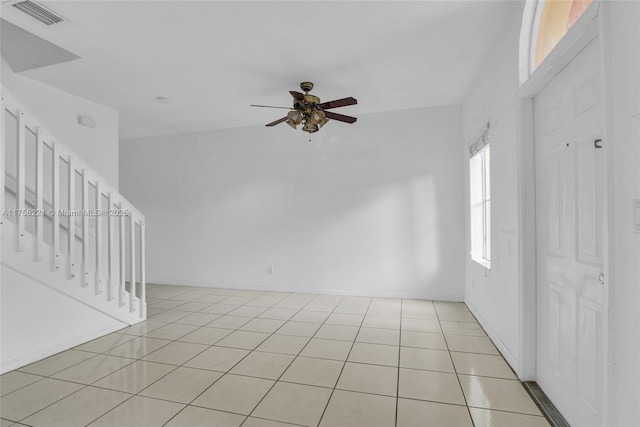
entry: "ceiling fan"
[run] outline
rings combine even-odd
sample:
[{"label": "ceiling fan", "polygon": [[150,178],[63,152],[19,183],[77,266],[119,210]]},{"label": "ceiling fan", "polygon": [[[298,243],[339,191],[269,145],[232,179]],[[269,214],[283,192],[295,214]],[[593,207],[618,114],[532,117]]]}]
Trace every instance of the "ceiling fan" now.
[{"label": "ceiling fan", "polygon": [[334,120],[344,122],[350,124],[356,122],[357,118],[353,117],[326,111],[335,108],[357,104],[357,100],[353,97],[349,97],[322,103],[319,97],[309,94],[314,85],[310,82],[301,82],[300,87],[305,93],[303,94],[296,91],[289,91],[293,98],[293,107],[278,107],[262,105],[250,105],[253,107],[278,108],[290,110],[287,116],[265,125],[271,127],[283,122],[285,122],[296,130],[298,124],[302,124],[302,130],[311,133],[316,132],[330,120]]}]

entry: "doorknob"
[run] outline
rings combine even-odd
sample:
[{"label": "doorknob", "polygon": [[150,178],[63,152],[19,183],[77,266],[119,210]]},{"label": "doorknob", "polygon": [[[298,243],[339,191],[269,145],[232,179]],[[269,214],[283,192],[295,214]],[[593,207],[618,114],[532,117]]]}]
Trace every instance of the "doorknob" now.
[{"label": "doorknob", "polygon": [[604,273],[600,273],[598,276],[598,280],[600,284],[604,284],[605,281],[604,277]]}]

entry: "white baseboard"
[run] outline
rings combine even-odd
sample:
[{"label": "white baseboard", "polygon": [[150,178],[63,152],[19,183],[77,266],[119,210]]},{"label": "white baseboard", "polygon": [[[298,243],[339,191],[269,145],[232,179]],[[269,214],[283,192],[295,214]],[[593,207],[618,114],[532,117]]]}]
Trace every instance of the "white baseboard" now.
[{"label": "white baseboard", "polygon": [[8,361],[0,363],[0,374],[3,374],[61,352],[116,331],[129,326],[121,322],[111,327],[78,336],[55,345],[40,349],[30,353]]},{"label": "white baseboard", "polygon": [[469,309],[476,318],[494,344],[518,377],[520,380],[522,376],[520,363],[517,358],[513,355],[500,339],[493,329],[489,327],[487,322],[484,318],[468,299],[465,299],[465,303]]},{"label": "white baseboard", "polygon": [[333,289],[319,288],[306,288],[302,289],[292,286],[285,286],[274,288],[258,287],[254,285],[233,283],[215,284],[213,283],[207,286],[199,284],[191,284],[185,283],[181,284],[161,283],[156,282],[152,283],[147,282],[147,285],[154,285],[177,286],[204,288],[220,288],[257,291],[270,292],[285,292],[309,294],[359,296],[383,298],[393,298],[416,299],[444,301],[459,302],[463,302],[463,298],[452,295],[444,295],[432,296],[414,293],[386,292],[363,290]]}]

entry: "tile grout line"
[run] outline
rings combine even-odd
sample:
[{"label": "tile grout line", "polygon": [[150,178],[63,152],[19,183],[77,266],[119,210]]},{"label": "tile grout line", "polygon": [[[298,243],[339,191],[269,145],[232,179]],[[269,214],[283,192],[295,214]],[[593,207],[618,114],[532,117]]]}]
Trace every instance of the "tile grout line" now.
[{"label": "tile grout line", "polygon": [[[336,360],[334,359],[330,359],[314,356],[299,356],[309,343],[311,339],[316,338],[316,334],[322,327],[326,325],[343,326],[355,326],[353,325],[343,325],[339,324],[327,323],[327,322],[332,314],[340,314],[335,312],[339,305],[346,296],[341,296],[341,300],[336,304],[334,308],[320,325],[320,326],[316,331],[311,337],[304,336],[304,338],[308,338],[307,344],[300,351],[295,357],[291,364],[298,357],[306,357],[319,359],[326,360]],[[440,332],[445,340],[447,348],[446,350],[439,349],[435,349],[425,348],[428,349],[438,351],[445,351],[449,352],[450,358],[452,352],[449,348],[446,339],[446,334],[444,334],[438,312],[435,306],[434,301],[429,300],[433,306],[436,317],[438,321]],[[347,342],[352,342],[352,349],[357,341],[357,337],[359,333],[362,328],[368,314],[368,307],[367,311],[366,311],[360,324],[358,332],[353,340],[347,340],[332,338],[322,338],[327,340]],[[492,378],[502,380],[506,380],[517,381],[512,378],[499,377],[493,376],[483,375],[461,374],[457,372],[454,364],[454,373],[458,376],[458,380],[460,384],[459,375],[470,376],[474,376],[486,378]],[[494,356],[497,356],[504,360],[504,359],[500,353],[496,354],[486,353],[473,352],[469,351],[454,351],[458,353],[475,354]],[[477,321],[450,320],[446,320],[446,322],[459,323],[465,323],[476,324],[481,327]],[[275,335],[277,331],[283,327],[286,323],[293,320],[294,315],[287,320],[286,319],[284,324],[277,329],[266,338],[263,342]],[[315,298],[325,295],[323,294],[314,294],[314,298],[308,302],[303,307],[298,310],[296,314],[297,314],[301,311],[303,311],[306,306],[312,303]],[[436,372],[445,372],[447,371],[442,371],[430,369],[408,368],[403,369]],[[298,295],[295,293],[289,293],[286,297],[275,303],[268,308],[272,308],[276,305],[281,302],[288,297],[292,295]],[[270,353],[275,354],[285,354],[287,353],[267,352],[262,350],[258,350],[257,347],[250,351],[250,353],[254,351]],[[357,391],[360,393],[372,395],[385,396],[390,396],[388,395],[380,394],[361,391]],[[475,335],[459,334],[454,333],[449,335],[451,335],[467,337],[471,338],[476,336]],[[362,364],[387,367],[390,365],[381,365],[372,363],[362,362],[356,362]],[[507,411],[500,411],[503,412],[507,412],[516,414],[527,415],[535,416],[536,415],[517,412]],[[460,405],[445,402],[433,401],[435,403],[446,404],[458,406]],[[308,384],[299,383],[288,381],[282,381],[289,383],[302,385],[313,386]],[[268,379],[263,377],[254,377],[250,375],[234,374],[235,375],[251,377],[255,378],[259,378]],[[392,330],[396,330],[391,328],[373,328],[371,329]],[[369,297],[369,306],[370,306],[375,298],[373,297]],[[408,316],[408,318],[413,318],[419,320],[424,318],[421,317],[414,317]],[[239,308],[249,303],[252,301],[247,301],[237,308]],[[236,309],[234,309],[221,316],[228,315],[233,315],[229,314]],[[411,332],[427,333],[424,331],[416,330]],[[312,323],[316,324],[318,322],[314,322],[298,321],[304,323]],[[425,347],[417,347],[405,346],[408,347],[421,349]],[[257,319],[261,319],[255,315],[251,320]],[[371,344],[384,345],[388,344],[373,343],[369,343]],[[336,384],[333,389],[343,390],[337,388],[337,381]],[[402,321],[403,318],[401,310],[400,320]],[[343,365],[343,369],[347,362],[346,359]],[[400,326],[399,331],[401,335],[402,328]],[[328,388],[329,387],[318,386],[314,387]],[[401,350],[401,341],[398,345]],[[466,402],[466,397],[463,392],[463,396]],[[238,329],[245,325],[243,325],[236,329],[236,331],[241,329]],[[263,295],[268,294],[267,292],[260,294]],[[398,363],[398,371],[400,370],[400,366]],[[239,348],[237,347],[225,347],[228,348]],[[408,398],[414,400],[422,400],[420,399],[416,399]],[[297,336],[295,335],[284,335],[287,336]],[[470,407],[467,403],[464,406]],[[275,320],[284,320],[282,319],[272,319]],[[396,396],[397,400],[400,396]],[[404,298],[399,300],[404,301]],[[242,317],[249,317],[247,316],[239,316]],[[177,319],[174,323],[179,320],[181,319]],[[163,363],[161,362],[153,362],[156,363]],[[315,312],[317,310],[310,310]],[[258,296],[253,299],[259,298]],[[443,310],[446,311],[452,311],[450,310]],[[454,312],[459,310],[453,310]],[[280,379],[276,380],[280,382]],[[194,301],[188,301],[191,302],[196,302]],[[224,338],[217,341],[218,342]],[[365,343],[367,341],[362,341]],[[222,303],[223,301],[218,302]],[[468,308],[465,309],[468,311]],[[206,325],[201,326],[205,327]],[[240,363],[241,361],[237,362]]]},{"label": "tile grout line", "polygon": [[[206,388],[200,393],[189,403],[183,409],[177,413],[169,420],[166,422],[168,423],[180,413],[190,406],[198,406],[196,405],[192,405],[192,403],[219,381],[222,378],[226,375],[229,374],[232,369],[240,363],[252,353],[258,347],[268,339],[275,334],[277,330],[272,333],[258,344],[253,350],[247,349],[244,350],[249,350],[249,352],[237,362],[229,369],[225,372],[216,380],[210,385]],[[250,417],[250,415],[260,403],[273,387],[277,381],[276,381],[265,394],[262,398],[250,413],[249,415],[243,415],[246,417],[242,424]],[[272,308],[276,305],[281,302],[288,297],[295,294],[291,293],[279,301],[275,303],[268,308]],[[319,295],[315,295],[312,299],[300,308],[296,313],[296,315],[299,312]],[[251,321],[249,321],[244,324],[239,327],[241,327],[245,325]],[[211,345],[210,348],[215,346],[216,345]],[[239,330],[237,327],[235,331]],[[213,409],[211,408],[205,408],[208,409]],[[217,342],[221,341],[223,338]],[[294,358],[291,363],[293,363]],[[243,306],[244,304],[240,305]],[[233,375],[235,374],[230,374]]]},{"label": "tile grout line", "polygon": [[[16,422],[20,422],[28,418],[61,401],[72,395],[77,393],[91,386],[95,383],[129,366],[137,361],[141,361],[141,358],[135,359],[118,356],[114,356],[104,353],[97,353],[89,352],[85,351],[85,353],[89,353],[93,354],[93,356],[83,360],[77,362],[63,369],[54,372],[48,376],[44,377],[43,379],[47,378],[48,379],[60,381],[81,385],[81,388],[63,397],[40,409],[24,417]],[[84,362],[100,356],[101,355],[116,357],[133,360],[131,362],[114,371],[107,374],[97,379],[90,384],[81,383],[52,377],[51,375],[54,375],[71,368]],[[177,365],[175,368],[154,382],[154,383],[165,377],[165,376],[174,371],[179,367]],[[117,407],[124,403],[124,402],[111,409],[100,416],[99,418],[105,415],[110,412]],[[41,360],[45,360],[56,355],[64,352],[68,350],[60,352]],[[131,399],[134,396],[139,394],[135,393],[130,396],[125,402]],[[121,345],[128,344],[124,343],[117,346],[108,349],[107,351],[113,350],[115,348]],[[106,390],[129,394],[131,393],[128,393],[110,389]],[[154,351],[156,351],[164,347],[169,344],[165,344],[164,346]],[[132,325],[122,329],[126,329],[134,325]],[[143,335],[140,335],[136,337],[143,337]],[[74,347],[69,350],[75,349]],[[84,351],[82,350],[75,350],[78,351]],[[100,337],[95,340],[102,338]],[[95,420],[91,421],[94,422]]]},{"label": "tile grout line", "polygon": [[[221,338],[211,344],[205,343],[199,343],[184,341],[180,341],[180,339],[197,331],[203,328],[208,327],[209,324],[220,318],[231,314],[227,314],[229,313],[235,310],[235,309],[223,314],[221,314],[215,319],[202,325],[190,325],[193,326],[197,326],[196,329],[169,341],[174,342],[187,343],[203,345],[207,345],[209,348],[215,346],[215,344],[221,341],[247,324],[253,320],[254,320],[258,317],[242,316],[234,316],[237,317],[246,317],[252,320],[249,320],[235,329],[221,328],[215,328],[218,329],[224,329],[232,331],[224,337]],[[156,329],[158,330],[168,325],[176,324],[181,325],[187,325],[189,324],[176,323],[183,318],[181,318],[169,323],[166,325]],[[191,360],[196,357],[200,354],[209,349],[205,349],[192,357],[185,362],[177,366],[183,366]],[[272,308],[280,302],[288,297],[289,295],[276,302],[266,308],[265,311]],[[230,297],[234,296],[236,295],[228,295],[226,298],[217,303],[213,303],[208,307],[222,302]],[[257,299],[266,294],[268,292],[263,292],[260,294],[252,299]],[[238,306],[236,309],[242,307],[252,301],[250,300]],[[166,346],[164,346],[144,356],[145,357],[159,350]],[[236,347],[219,346],[219,347],[232,348],[238,348]],[[141,336],[142,337],[147,337],[148,333]],[[257,332],[255,331],[246,331],[249,332]],[[254,351],[249,349],[242,349],[247,350]],[[163,363],[161,362],[153,362],[156,363]],[[195,300],[189,302],[196,302]],[[161,339],[163,338],[154,338],[156,339]],[[164,311],[170,310],[169,308]],[[210,313],[213,314],[219,314],[217,313]],[[204,310],[206,307],[200,310]],[[156,331],[154,330],[149,333]],[[155,337],[148,337],[149,338],[153,338]],[[268,336],[265,340],[269,338]]]},{"label": "tile grout line", "polygon": [[[70,396],[90,387],[120,393],[129,394],[129,397],[119,404],[110,409],[106,412],[90,422],[89,424],[104,416],[133,398],[133,397],[138,396],[139,391],[135,393],[125,392],[104,387],[96,386],[94,384],[111,375],[139,361],[146,362],[140,358],[135,359],[119,356],[114,356],[104,353],[98,353],[91,357],[83,360],[75,364],[54,373],[53,375],[101,355],[133,360],[129,363],[121,367],[120,368],[101,377],[89,384],[81,383],[73,381],[50,377],[45,377],[50,379],[67,382],[75,384],[82,385],[83,387],[47,406],[27,416],[23,420],[32,416]],[[165,365],[175,367],[162,376],[145,387],[145,389],[165,377],[179,368],[180,366],[163,363]],[[170,344],[166,344],[154,351],[160,350]],[[107,350],[110,351],[118,345]],[[154,364],[159,362],[150,362]]]},{"label": "tile grout line", "polygon": [[[0,396],[0,401],[7,396],[8,396],[13,393],[25,388],[31,385],[39,382],[47,378],[49,378],[48,377],[36,374],[31,374],[29,375],[35,375],[40,377],[39,379],[33,382],[20,387],[4,395]],[[17,369],[9,372],[17,372],[27,374],[29,374],[25,372],[19,371]],[[8,371],[7,373],[1,375],[5,375],[9,373]],[[0,419],[2,418],[0,415]]]},{"label": "tile grout line", "polygon": [[[150,399],[163,400],[155,398],[138,394],[147,389],[153,385],[177,370],[182,367],[191,360],[210,348],[214,345],[210,345],[206,348],[194,355],[190,358],[179,365],[172,365],[174,364],[160,362],[143,360],[142,359],[166,347],[172,343],[181,342],[177,340],[190,333],[184,335],[177,338],[178,339],[170,340],[171,342],[135,360],[132,364],[139,361],[150,363],[156,363],[164,365],[171,366],[174,368],[154,381],[148,384],[142,389],[134,393],[127,399],[109,410],[91,422],[94,422],[110,413],[118,407],[124,404],[135,397],[150,398]],[[182,402],[174,402],[185,405],[182,409],[175,414],[167,423],[181,412],[191,404],[185,404]],[[93,384],[119,371],[119,370],[113,372],[100,379],[91,384]],[[216,383],[224,374],[212,383],[212,385]],[[201,326],[193,331],[192,332],[201,328],[205,326]],[[138,337],[146,337],[146,335],[142,335]],[[172,322],[167,325],[176,324]],[[156,329],[162,329],[164,326],[161,327]],[[128,365],[120,369],[126,368]],[[106,388],[110,391],[111,389]],[[151,336],[147,338],[152,338]],[[118,389],[114,391],[119,391]]]},{"label": "tile grout line", "polygon": [[[197,406],[191,404],[196,400],[203,394],[212,387],[222,378],[226,375],[229,374],[232,369],[240,363],[254,351],[255,350],[249,350],[249,352],[232,366],[217,379],[211,384],[207,387],[201,392],[193,399],[181,410],[163,424],[163,426],[169,423],[173,419],[181,413],[187,408],[191,406]],[[280,302],[288,297],[289,295],[279,301],[268,307],[270,308],[274,307],[276,305]],[[249,416],[247,415],[242,415],[245,416],[245,420],[243,420],[242,424],[244,424],[244,423]],[[264,342],[265,340],[269,338],[265,338],[256,348]],[[209,346],[209,348],[213,347],[216,345],[214,344]],[[220,340],[216,341],[217,342],[218,342],[225,338],[221,338]],[[244,304],[243,304],[238,307],[244,306]],[[241,327],[250,321],[240,326]],[[236,328],[235,331],[238,331],[238,328]],[[207,408],[205,409],[210,409],[211,411],[211,408]],[[184,363],[188,363],[188,360],[187,362]],[[225,315],[220,316],[221,317]]]},{"label": "tile grout line", "polygon": [[[264,395],[252,410],[245,420],[242,424],[250,417],[264,399],[276,385],[280,379],[285,373],[297,358],[301,354],[318,332],[326,323],[326,322],[331,315],[339,305],[344,298],[343,295],[336,304],[334,308],[320,325],[320,326],[308,340],[306,344],[300,350],[274,383],[270,389]],[[297,314],[313,301],[313,299],[298,310]],[[284,324],[272,334],[273,336]]]},{"label": "tile grout line", "polygon": [[[56,381],[60,381],[73,384],[81,385],[82,387],[69,394],[58,399],[50,404],[45,406],[26,416],[15,422],[20,423],[26,419],[67,398],[91,386],[91,384],[87,384],[63,379],[53,377],[52,375],[57,374],[65,370],[102,355],[103,354],[99,354],[91,353],[94,355],[71,365],[58,371],[56,371],[49,375],[44,377],[40,380],[32,384],[37,383],[45,379],[48,379]],[[112,373],[116,372],[130,365],[136,361],[134,360],[126,365],[125,365],[113,372]],[[45,360],[58,354],[74,349],[75,348],[70,348],[72,349],[62,351],[42,360]],[[110,373],[100,378],[93,382],[99,381],[107,376],[112,375]],[[110,391],[114,391],[116,390],[107,389]],[[6,394],[8,395],[14,392]],[[34,363],[41,362],[39,361]],[[26,386],[21,388],[28,387]]]},{"label": "tile grout line", "polygon": [[[329,405],[337,387],[347,362],[355,344],[357,339],[358,334],[359,334],[365,319],[368,311],[370,307],[374,297],[370,297],[368,305],[355,337],[351,344],[350,349],[346,357],[335,384],[331,392],[324,409],[316,426],[320,425],[325,415]],[[340,305],[338,304],[336,308]]]},{"label": "tile grout line", "polygon": [[399,396],[400,373],[401,360],[402,340],[402,322],[403,318],[402,313],[403,313],[404,297],[400,301],[400,321],[398,343],[398,364],[397,373],[396,396],[396,405],[395,422],[395,426],[397,427],[398,422],[399,404],[400,394]]},{"label": "tile grout line", "polygon": [[440,321],[438,312],[434,303],[434,310],[436,314],[438,321],[449,355],[459,387],[460,387],[460,391],[463,397],[468,414],[472,424],[472,426],[475,426],[475,422],[472,416],[467,398],[464,392],[461,382],[459,374],[452,357],[448,342]]}]

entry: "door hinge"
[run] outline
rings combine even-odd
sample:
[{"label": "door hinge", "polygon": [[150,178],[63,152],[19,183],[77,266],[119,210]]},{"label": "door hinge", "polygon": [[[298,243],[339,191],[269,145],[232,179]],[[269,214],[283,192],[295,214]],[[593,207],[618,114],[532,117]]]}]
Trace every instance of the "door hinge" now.
[{"label": "door hinge", "polygon": [[602,139],[595,139],[594,142],[594,148],[598,149],[602,148]]}]

